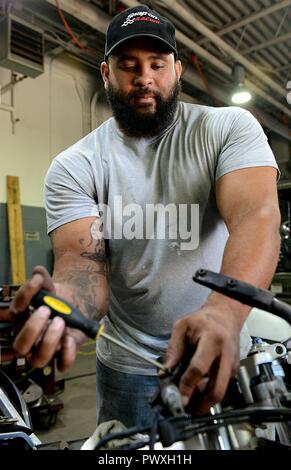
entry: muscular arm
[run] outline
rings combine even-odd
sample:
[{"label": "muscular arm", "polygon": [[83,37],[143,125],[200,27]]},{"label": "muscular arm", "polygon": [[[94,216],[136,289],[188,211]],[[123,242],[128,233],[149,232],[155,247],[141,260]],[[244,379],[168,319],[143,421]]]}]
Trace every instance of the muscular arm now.
[{"label": "muscular arm", "polygon": [[62,226],[51,233],[51,238],[55,260],[54,265],[53,280],[56,286],[57,294],[68,296],[76,304],[84,314],[90,318],[99,319],[105,315],[108,309],[108,274],[105,247],[102,230],[102,224],[99,218],[93,217],[87,217]]},{"label": "muscular arm", "polygon": [[[253,284],[258,287],[268,288],[272,280],[278,261],[280,245],[279,227],[280,223],[280,213],[278,203],[276,180],[276,169],[263,167],[238,170],[228,174],[219,179],[216,186],[216,199],[218,208],[229,230],[229,237],[225,249],[221,269],[222,273]],[[244,321],[249,312],[250,308],[241,304],[218,293],[213,292],[208,299],[208,304],[220,304],[235,309],[240,320]]]},{"label": "muscular arm", "polygon": [[[229,236],[225,249],[221,268],[221,272],[260,287],[268,287],[271,281],[277,264],[280,244],[279,230],[280,216],[278,204],[276,184],[276,170],[268,167],[259,167],[234,171],[220,178],[216,186],[216,199],[218,208],[229,230]],[[197,413],[206,413],[213,404],[222,401],[230,379],[235,373],[239,364],[239,352],[240,330],[251,308],[213,291],[201,309],[188,315],[175,323],[166,358],[166,367],[174,367],[191,347],[193,356],[180,382],[180,388],[186,406],[194,391],[204,389],[201,401],[197,402]]]}]

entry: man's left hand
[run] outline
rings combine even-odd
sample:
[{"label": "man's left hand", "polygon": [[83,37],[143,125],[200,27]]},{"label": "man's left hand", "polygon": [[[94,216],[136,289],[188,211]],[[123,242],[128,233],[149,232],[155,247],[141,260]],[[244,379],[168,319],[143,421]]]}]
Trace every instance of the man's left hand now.
[{"label": "man's left hand", "polygon": [[225,307],[210,305],[206,305],[199,310],[175,322],[164,365],[169,368],[174,368],[185,356],[190,348],[194,351],[193,355],[179,383],[184,405],[187,405],[194,391],[203,391],[203,397],[195,411],[198,415],[208,413],[210,407],[222,400],[226,392],[229,381],[235,374],[239,364],[239,351],[241,322],[239,317],[232,311]]}]

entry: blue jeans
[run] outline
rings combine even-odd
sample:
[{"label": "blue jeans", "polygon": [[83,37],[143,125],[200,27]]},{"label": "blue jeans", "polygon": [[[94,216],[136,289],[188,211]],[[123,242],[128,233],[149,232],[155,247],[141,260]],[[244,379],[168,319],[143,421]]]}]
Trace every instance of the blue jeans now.
[{"label": "blue jeans", "polygon": [[151,424],[153,419],[153,412],[149,402],[157,390],[158,384],[158,380],[156,376],[135,375],[116,371],[103,365],[97,358],[97,424],[114,419],[120,421],[127,427],[138,426],[146,426]]}]

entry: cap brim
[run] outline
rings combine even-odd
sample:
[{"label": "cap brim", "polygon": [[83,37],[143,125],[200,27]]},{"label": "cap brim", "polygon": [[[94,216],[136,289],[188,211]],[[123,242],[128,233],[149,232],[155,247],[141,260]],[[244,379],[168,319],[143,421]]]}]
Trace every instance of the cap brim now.
[{"label": "cap brim", "polygon": [[173,52],[177,55],[176,56],[178,55],[176,48],[169,43],[165,40],[156,35],[147,33],[137,33],[139,34],[134,34],[120,40],[105,53],[105,58],[109,58],[108,57],[112,52],[117,47],[124,42],[133,38],[138,37],[150,37],[155,39],[161,42],[166,45],[167,45],[171,52]]}]

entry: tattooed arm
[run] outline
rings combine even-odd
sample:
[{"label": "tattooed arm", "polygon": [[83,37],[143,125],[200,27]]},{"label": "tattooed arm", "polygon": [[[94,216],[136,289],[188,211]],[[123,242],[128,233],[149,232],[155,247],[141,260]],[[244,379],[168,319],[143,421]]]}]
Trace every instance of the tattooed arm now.
[{"label": "tattooed arm", "polygon": [[14,342],[14,349],[22,356],[27,356],[33,367],[43,367],[58,351],[58,368],[62,371],[67,370],[74,362],[78,348],[86,338],[84,334],[77,330],[66,328],[63,320],[57,317],[49,321],[50,312],[48,308],[44,306],[39,308],[27,319],[25,314],[32,298],[40,289],[45,289],[56,293],[76,305],[87,317],[99,319],[106,314],[108,307],[108,287],[107,264],[104,241],[100,219],[93,217],[88,217],[63,225],[51,234],[52,243],[55,260],[53,279],[44,268],[39,266],[34,269],[32,278],[23,285],[11,305],[10,312],[13,321],[18,324],[19,331]]},{"label": "tattooed arm", "polygon": [[105,249],[105,243],[103,238],[102,225],[100,219],[93,217],[88,217],[67,224],[52,232],[51,237],[55,261],[54,266],[53,279],[56,286],[57,293],[61,294],[66,289],[71,300],[77,305],[84,314],[90,318],[100,319],[106,314],[108,307],[108,287],[107,264]]}]

